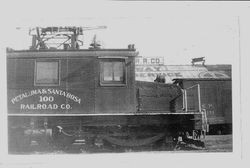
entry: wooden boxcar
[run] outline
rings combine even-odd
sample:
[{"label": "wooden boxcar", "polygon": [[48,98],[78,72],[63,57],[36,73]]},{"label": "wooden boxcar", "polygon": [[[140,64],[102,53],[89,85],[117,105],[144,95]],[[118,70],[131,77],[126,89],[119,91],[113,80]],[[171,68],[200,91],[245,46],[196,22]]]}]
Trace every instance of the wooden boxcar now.
[{"label": "wooden boxcar", "polygon": [[209,134],[225,134],[232,133],[232,91],[231,78],[197,78],[193,79],[189,78],[182,78],[173,80],[178,84],[181,88],[186,89],[187,93],[188,105],[189,110],[195,109],[199,105],[196,97],[197,89],[187,89],[198,84],[200,85],[200,98],[201,108],[206,111],[207,120],[209,127]]}]

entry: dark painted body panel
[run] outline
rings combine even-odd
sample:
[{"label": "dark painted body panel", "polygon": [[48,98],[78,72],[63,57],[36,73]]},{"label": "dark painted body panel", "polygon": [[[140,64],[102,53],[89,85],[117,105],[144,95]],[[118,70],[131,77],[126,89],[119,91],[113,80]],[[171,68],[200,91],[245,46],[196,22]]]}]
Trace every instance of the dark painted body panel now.
[{"label": "dark painted body panel", "polygon": [[170,111],[170,102],[178,96],[182,94],[181,89],[177,85],[160,83],[152,82],[148,82],[136,81],[137,94],[138,100],[138,107],[139,111],[157,111],[159,112],[157,113],[169,111],[167,112],[172,112],[174,111]]},{"label": "dark painted body panel", "polygon": [[[62,56],[60,58],[59,52],[16,52],[7,54],[7,72],[8,94],[8,113],[11,114],[90,114],[123,113],[131,113],[136,111],[135,95],[134,56],[136,56],[136,52],[129,50],[118,50],[92,51],[73,52],[61,52]],[[104,56],[121,57],[126,59],[126,74],[127,82],[125,86],[100,86],[100,56]],[[59,75],[60,84],[57,86],[38,86],[34,85],[35,69],[35,64],[36,60],[59,60]],[[41,96],[53,96],[53,101],[49,102],[40,102]],[[78,100],[68,97],[72,96]]]}]

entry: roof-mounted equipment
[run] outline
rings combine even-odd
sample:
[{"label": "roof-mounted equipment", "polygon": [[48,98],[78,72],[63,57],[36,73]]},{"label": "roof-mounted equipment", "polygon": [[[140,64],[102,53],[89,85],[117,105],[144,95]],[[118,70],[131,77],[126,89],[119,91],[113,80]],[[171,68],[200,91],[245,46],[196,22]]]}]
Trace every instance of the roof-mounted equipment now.
[{"label": "roof-mounted equipment", "polygon": [[108,27],[104,26],[99,26],[95,27],[47,27],[43,28],[41,27],[37,27],[30,29],[29,33],[32,37],[32,44],[30,48],[32,50],[41,50],[54,49],[75,50],[79,49],[83,44],[83,41],[79,40],[79,36],[83,35],[83,31],[89,30],[100,29],[105,29]]}]

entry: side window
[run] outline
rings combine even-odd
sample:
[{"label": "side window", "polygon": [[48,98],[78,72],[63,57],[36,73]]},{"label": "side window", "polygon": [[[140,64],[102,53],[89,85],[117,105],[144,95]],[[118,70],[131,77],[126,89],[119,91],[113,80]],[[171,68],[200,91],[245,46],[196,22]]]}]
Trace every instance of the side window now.
[{"label": "side window", "polygon": [[53,61],[49,60],[51,61],[36,61],[35,72],[35,85],[50,85],[48,86],[55,85],[59,85],[59,61]]},{"label": "side window", "polygon": [[123,59],[102,59],[100,65],[101,65],[100,71],[101,69],[100,77],[101,85],[125,85],[126,83],[126,77],[125,60]]}]

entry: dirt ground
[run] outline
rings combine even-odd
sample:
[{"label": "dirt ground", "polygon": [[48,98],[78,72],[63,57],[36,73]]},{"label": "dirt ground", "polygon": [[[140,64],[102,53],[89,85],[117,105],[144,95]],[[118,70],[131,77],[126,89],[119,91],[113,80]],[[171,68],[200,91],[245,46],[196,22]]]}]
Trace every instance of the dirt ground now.
[{"label": "dirt ground", "polygon": [[206,146],[206,150],[204,151],[209,152],[232,152],[233,150],[233,144],[232,135],[207,135],[204,141]]},{"label": "dirt ground", "polygon": [[205,149],[200,149],[192,148],[186,149],[170,150],[170,151],[164,147],[165,146],[159,148],[145,147],[137,149],[124,150],[124,149],[119,150],[119,149],[112,150],[110,149],[104,149],[100,150],[100,149],[83,150],[78,146],[74,145],[69,148],[65,150],[52,150],[54,149],[47,151],[48,150],[34,152],[36,151],[35,149],[30,151],[18,153],[11,153],[14,154],[63,154],[90,153],[116,153],[145,152],[175,152],[173,153],[186,152],[190,153],[195,152],[202,152],[200,153],[207,152],[232,152],[233,149],[232,144],[232,135],[207,135],[204,140],[202,140],[205,144]]}]

